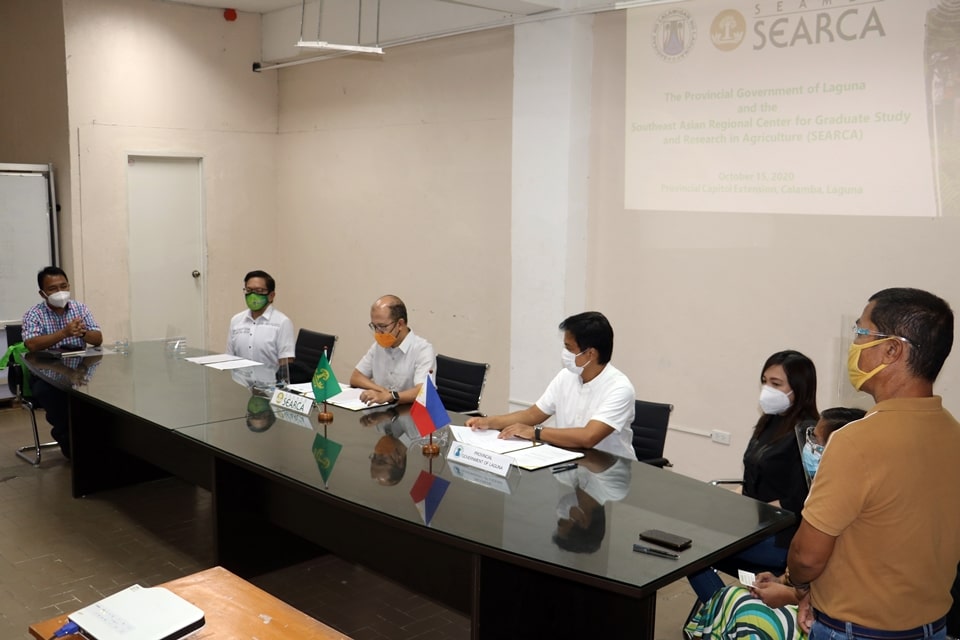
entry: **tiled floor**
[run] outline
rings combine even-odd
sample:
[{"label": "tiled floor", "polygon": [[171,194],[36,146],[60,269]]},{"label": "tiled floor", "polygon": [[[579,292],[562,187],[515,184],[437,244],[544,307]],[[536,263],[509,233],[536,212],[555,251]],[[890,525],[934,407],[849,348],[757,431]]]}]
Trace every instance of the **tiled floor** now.
[{"label": "tiled floor", "polygon": [[[212,566],[213,556],[209,535],[210,497],[207,492],[170,479],[78,499],[70,498],[70,467],[56,451],[49,451],[37,469],[13,456],[14,449],[30,440],[28,413],[0,402],[0,639],[29,638],[27,627],[32,622],[67,613],[135,583],[151,586]],[[358,640],[401,639],[436,640],[469,638],[469,620],[369,571],[330,555],[254,579],[256,585]],[[658,598],[657,640],[680,640],[680,628],[694,597],[685,581],[661,591]],[[47,433],[46,423],[41,424],[41,434]]]}]

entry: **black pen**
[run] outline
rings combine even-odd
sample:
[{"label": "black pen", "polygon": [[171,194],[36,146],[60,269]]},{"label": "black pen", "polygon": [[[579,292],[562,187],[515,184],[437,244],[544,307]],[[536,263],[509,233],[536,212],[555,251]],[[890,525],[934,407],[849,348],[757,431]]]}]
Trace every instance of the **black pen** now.
[{"label": "black pen", "polygon": [[649,555],[673,559],[678,559],[678,554],[658,549],[648,547],[638,544],[633,544],[633,551]]},{"label": "black pen", "polygon": [[578,465],[574,463],[572,464],[567,464],[558,466],[552,468],[552,473],[556,474],[561,472],[577,469]]}]

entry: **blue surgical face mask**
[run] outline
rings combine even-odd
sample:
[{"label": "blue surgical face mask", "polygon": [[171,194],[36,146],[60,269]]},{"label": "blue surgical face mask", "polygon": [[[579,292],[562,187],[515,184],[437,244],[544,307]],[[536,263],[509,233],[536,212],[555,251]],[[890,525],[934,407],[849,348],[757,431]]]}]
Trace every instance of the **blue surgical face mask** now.
[{"label": "blue surgical face mask", "polygon": [[803,466],[810,479],[814,477],[817,471],[823,451],[815,450],[814,445],[809,442],[805,444],[801,454]]}]

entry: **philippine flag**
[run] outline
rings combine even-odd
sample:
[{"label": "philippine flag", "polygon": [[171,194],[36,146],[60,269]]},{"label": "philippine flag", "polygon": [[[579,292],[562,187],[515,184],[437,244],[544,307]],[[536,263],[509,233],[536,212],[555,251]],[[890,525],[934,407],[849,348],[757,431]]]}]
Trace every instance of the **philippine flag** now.
[{"label": "philippine flag", "polygon": [[410,415],[416,426],[421,436],[426,436],[434,431],[450,424],[449,415],[444,407],[431,377],[428,375],[425,381],[421,386],[415,401],[411,406]]},{"label": "philippine flag", "polygon": [[446,479],[435,476],[421,469],[417,479],[410,491],[411,496],[420,515],[425,524],[429,526],[450,483]]}]

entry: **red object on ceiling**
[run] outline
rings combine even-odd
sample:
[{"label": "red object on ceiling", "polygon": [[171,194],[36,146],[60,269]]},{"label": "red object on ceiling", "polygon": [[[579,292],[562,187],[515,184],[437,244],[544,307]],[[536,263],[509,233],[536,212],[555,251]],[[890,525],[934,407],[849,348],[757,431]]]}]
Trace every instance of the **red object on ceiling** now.
[{"label": "red object on ceiling", "polygon": [[232,8],[224,9],[223,15],[225,20],[231,22],[237,20],[237,11]]}]

